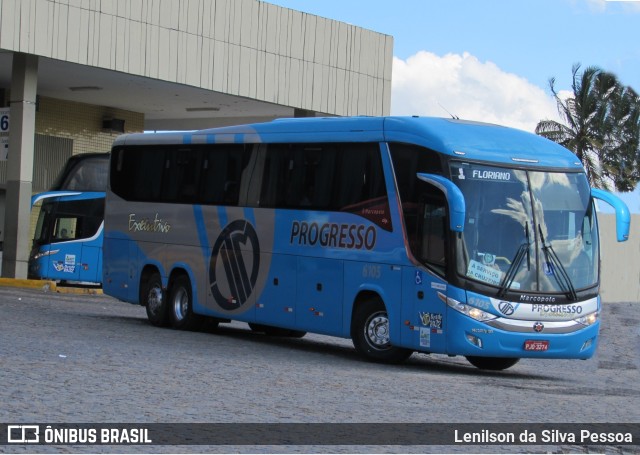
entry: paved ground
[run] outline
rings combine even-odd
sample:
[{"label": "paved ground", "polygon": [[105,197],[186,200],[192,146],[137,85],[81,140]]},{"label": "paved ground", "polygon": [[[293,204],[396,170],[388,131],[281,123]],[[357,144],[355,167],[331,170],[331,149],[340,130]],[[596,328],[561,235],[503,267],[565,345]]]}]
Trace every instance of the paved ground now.
[{"label": "paved ground", "polygon": [[[150,327],[142,307],[126,304],[101,295],[72,295],[0,286],[0,422],[221,422],[262,422],[266,423],[307,422],[375,423],[498,422],[544,423],[581,422],[589,423],[640,422],[640,305],[628,303],[605,304],[601,344],[596,357],[588,361],[523,361],[503,373],[485,373],[470,366],[463,358],[417,355],[401,366],[376,365],[360,360],[349,341],[313,335],[300,339],[271,338],[250,332],[244,323],[224,324],[219,329],[195,333]],[[510,453],[635,453],[631,448],[566,446],[556,445],[540,447],[474,447],[340,446],[336,447],[158,446],[143,448],[147,452],[305,452],[313,450],[331,452],[487,452]],[[141,448],[121,446],[61,447],[0,446],[0,452],[140,452]]]}]

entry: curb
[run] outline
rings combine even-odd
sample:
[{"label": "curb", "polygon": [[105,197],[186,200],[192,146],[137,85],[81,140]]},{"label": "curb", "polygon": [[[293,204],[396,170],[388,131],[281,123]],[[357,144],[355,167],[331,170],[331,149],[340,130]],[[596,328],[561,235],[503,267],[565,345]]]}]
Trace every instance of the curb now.
[{"label": "curb", "polygon": [[17,279],[11,278],[0,278],[0,286],[13,287],[27,289],[43,290],[45,292],[51,292],[69,294],[77,294],[102,295],[104,291],[100,288],[91,288],[67,286],[60,286],[55,281],[47,280]]}]

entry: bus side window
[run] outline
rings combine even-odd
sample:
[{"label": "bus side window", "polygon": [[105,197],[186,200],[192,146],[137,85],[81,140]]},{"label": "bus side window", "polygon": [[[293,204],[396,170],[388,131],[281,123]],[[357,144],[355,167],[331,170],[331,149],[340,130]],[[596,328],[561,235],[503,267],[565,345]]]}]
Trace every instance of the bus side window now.
[{"label": "bus side window", "polygon": [[213,205],[235,206],[239,204],[240,181],[249,156],[251,152],[252,144],[218,144],[209,146],[203,155],[202,170],[200,178],[198,201],[204,204]]},{"label": "bus side window", "polygon": [[56,240],[62,241],[76,238],[78,217],[73,216],[61,218],[61,217],[56,220],[55,232],[55,236]]},{"label": "bus side window", "polygon": [[126,153],[122,150],[115,150],[116,158],[112,163],[110,179],[112,191],[123,199],[131,201],[143,201],[152,202],[159,201],[163,183],[163,177],[166,162],[164,150],[152,147],[133,148]]}]

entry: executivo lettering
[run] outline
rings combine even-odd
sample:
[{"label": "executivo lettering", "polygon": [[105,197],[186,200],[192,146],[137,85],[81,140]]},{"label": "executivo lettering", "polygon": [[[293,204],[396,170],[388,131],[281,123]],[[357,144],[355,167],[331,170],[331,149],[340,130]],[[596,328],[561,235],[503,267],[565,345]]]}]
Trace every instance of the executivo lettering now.
[{"label": "executivo lettering", "polygon": [[128,227],[129,231],[138,232],[142,231],[147,232],[169,233],[171,226],[168,222],[163,221],[156,212],[154,219],[146,218],[139,220],[136,219],[136,213],[131,213],[133,214],[129,214]]}]

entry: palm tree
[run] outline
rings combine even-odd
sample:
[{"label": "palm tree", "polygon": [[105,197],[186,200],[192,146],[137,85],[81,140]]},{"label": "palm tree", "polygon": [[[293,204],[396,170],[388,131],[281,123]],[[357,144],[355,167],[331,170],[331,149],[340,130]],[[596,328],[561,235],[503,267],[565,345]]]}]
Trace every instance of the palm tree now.
[{"label": "palm tree", "polygon": [[621,84],[615,76],[596,67],[589,67],[579,74],[580,65],[573,65],[572,97],[565,98],[561,97],[555,87],[555,78],[551,78],[549,82],[551,91],[556,101],[561,118],[566,124],[551,120],[542,120],[537,124],[536,133],[556,142],[573,151],[583,163],[590,184],[595,187],[609,189],[612,183],[616,191],[632,191],[640,178],[640,98],[632,89]]}]

